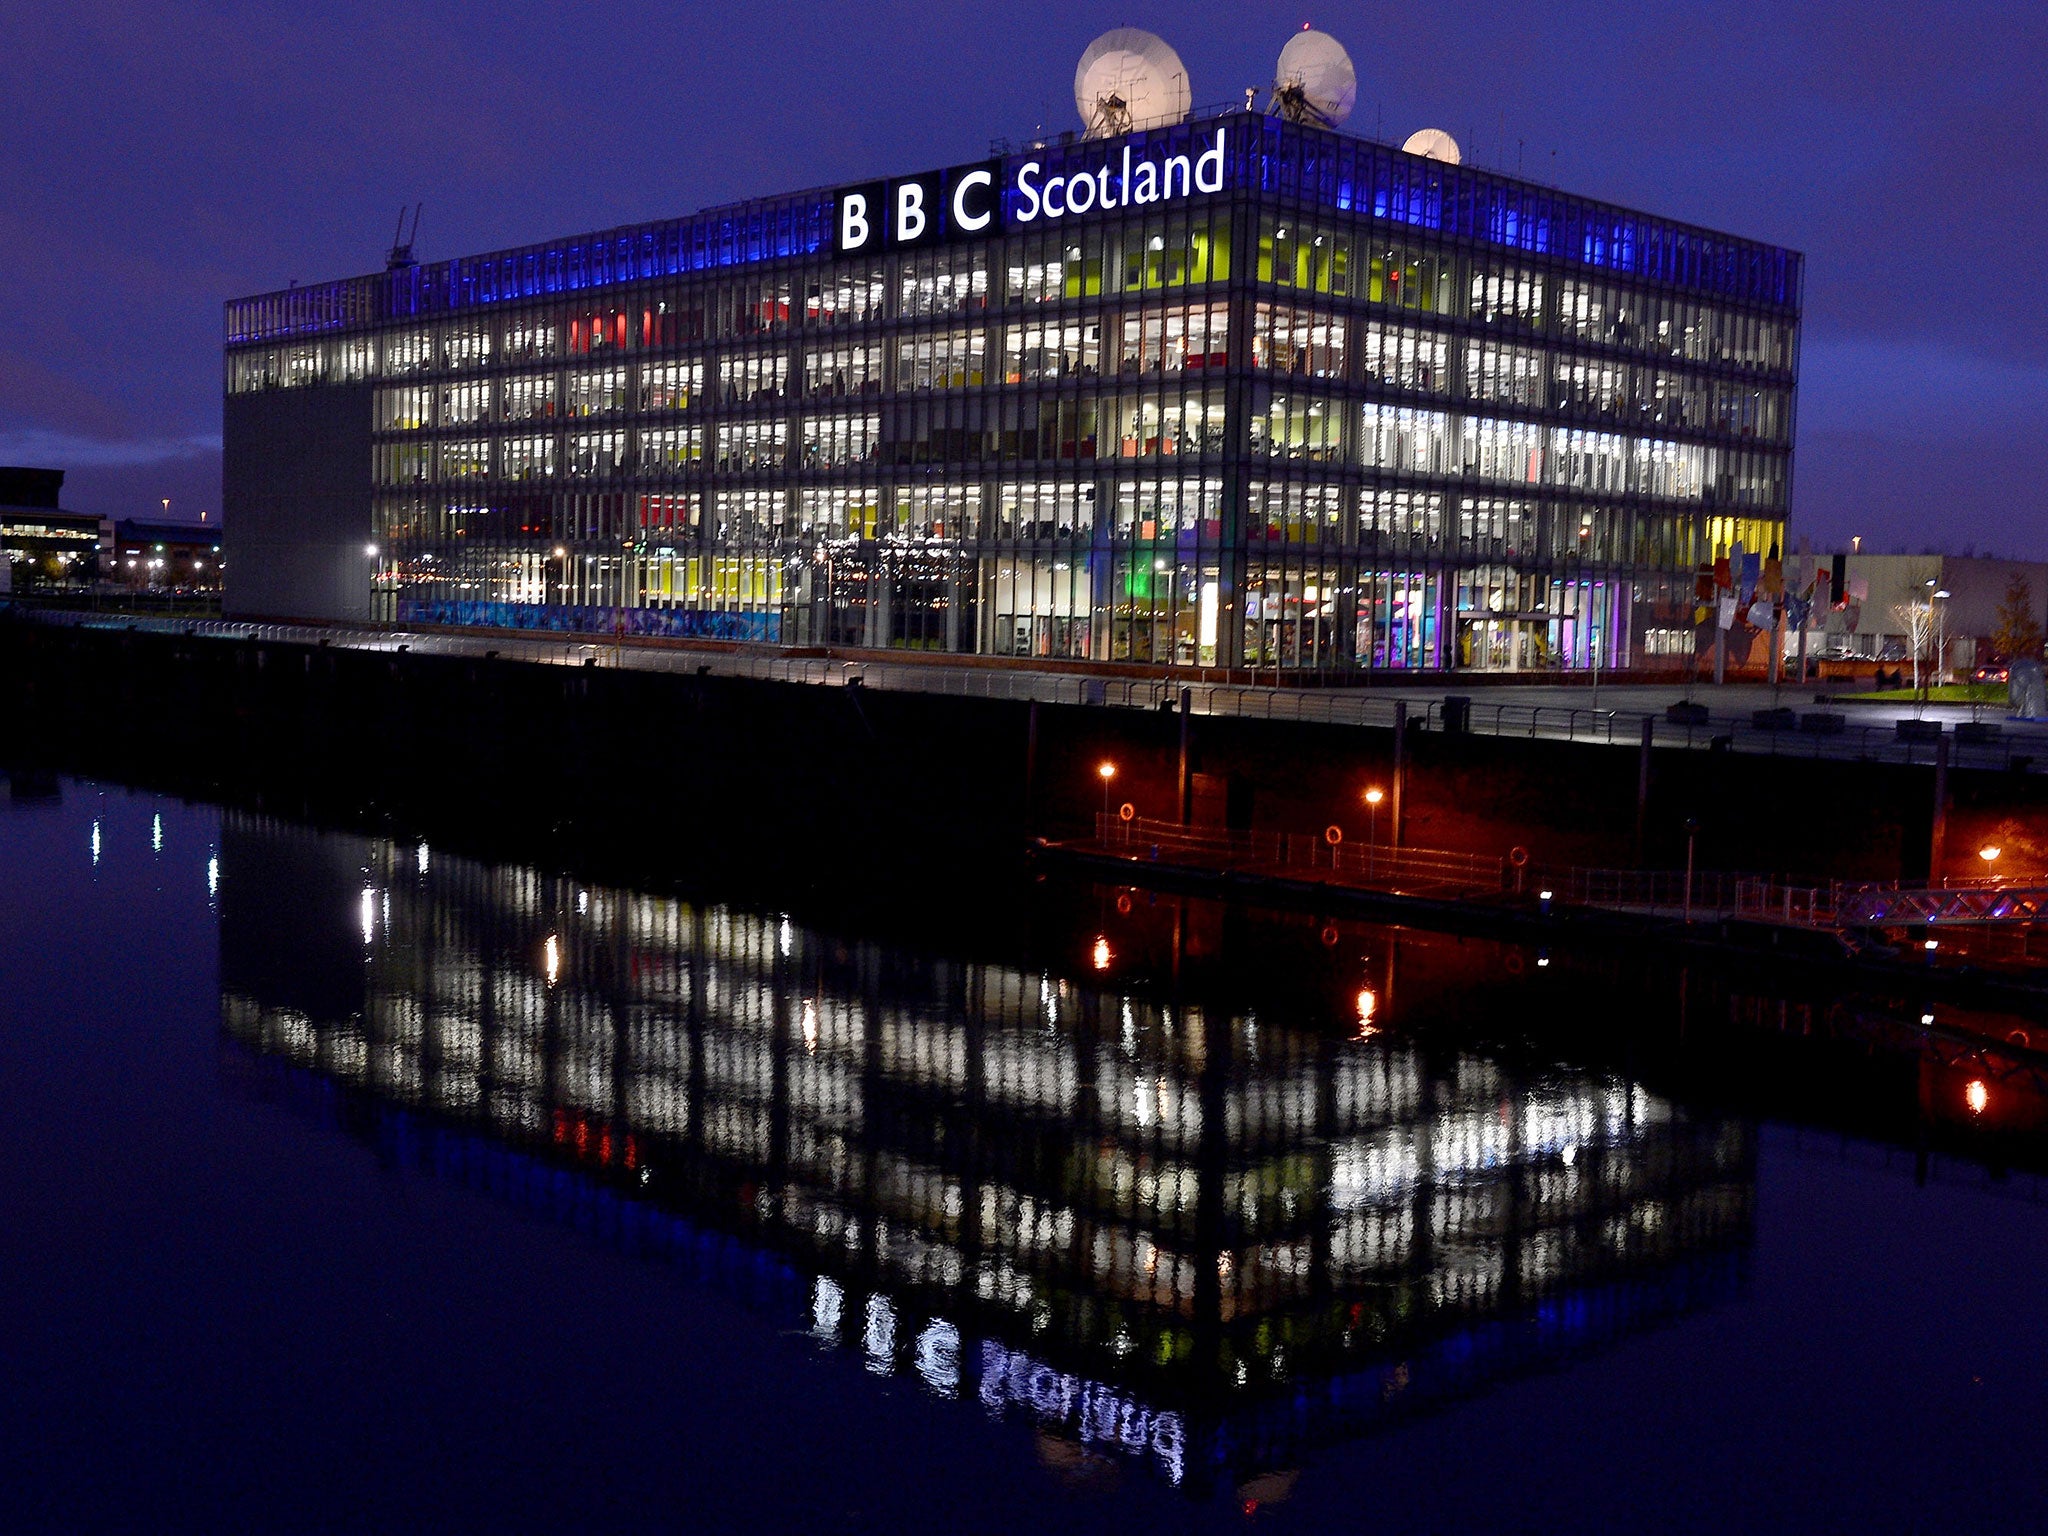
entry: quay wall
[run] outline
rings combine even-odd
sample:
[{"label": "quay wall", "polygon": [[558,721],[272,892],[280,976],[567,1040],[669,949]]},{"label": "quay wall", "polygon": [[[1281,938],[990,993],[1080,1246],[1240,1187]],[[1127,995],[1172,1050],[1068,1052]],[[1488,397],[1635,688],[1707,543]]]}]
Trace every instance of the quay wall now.
[{"label": "quay wall", "polygon": [[[609,847],[622,865],[687,864],[730,871],[852,857],[929,877],[963,861],[1016,862],[1030,837],[1077,834],[1105,804],[1099,765],[1115,764],[1107,803],[1172,820],[1181,805],[1181,721],[1171,712],[1041,704],[620,669],[0,621],[0,760],[274,807],[503,836],[509,830]],[[1844,878],[1916,878],[1927,873],[1935,801],[1931,768],[1657,748],[1638,842],[1637,749],[1413,731],[1406,738],[1405,843],[1497,855],[1522,846],[1537,864],[1680,866],[1691,819],[1699,867]],[[1199,716],[1189,723],[1190,798],[1197,821],[1312,834],[1334,824],[1347,842],[1392,838],[1392,730]],[[2038,774],[1951,772],[1943,873],[1977,874],[1975,849],[1989,839],[2007,849],[2002,871],[2048,868],[2048,786]],[[1375,818],[1363,798],[1372,785],[1389,792]]]}]

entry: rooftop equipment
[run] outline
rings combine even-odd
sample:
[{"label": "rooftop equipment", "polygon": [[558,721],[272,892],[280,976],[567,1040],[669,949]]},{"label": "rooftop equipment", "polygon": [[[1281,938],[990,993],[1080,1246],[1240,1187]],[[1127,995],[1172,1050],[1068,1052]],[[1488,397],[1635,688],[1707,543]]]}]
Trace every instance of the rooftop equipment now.
[{"label": "rooftop equipment", "polygon": [[1088,138],[1107,138],[1141,129],[1174,124],[1186,119],[1193,103],[1186,68],[1172,47],[1152,33],[1133,28],[1118,28],[1102,34],[1084,50],[1075,75],[1075,102]]},{"label": "rooftop equipment", "polygon": [[1333,129],[1348,117],[1355,103],[1357,82],[1354,66],[1344,47],[1330,35],[1304,26],[1281,49],[1268,110],[1289,121]]}]

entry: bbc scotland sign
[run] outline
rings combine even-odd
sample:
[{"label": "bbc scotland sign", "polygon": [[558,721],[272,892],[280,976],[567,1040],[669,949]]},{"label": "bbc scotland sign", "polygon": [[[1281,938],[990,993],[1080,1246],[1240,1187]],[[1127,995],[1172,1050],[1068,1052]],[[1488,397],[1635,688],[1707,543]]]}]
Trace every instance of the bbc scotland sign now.
[{"label": "bbc scotland sign", "polygon": [[999,228],[1024,229],[1088,213],[1182,201],[1224,190],[1228,128],[1219,126],[1182,153],[1159,153],[1160,145],[1142,149],[1128,141],[1093,168],[1049,172],[1046,161],[1032,157],[1008,167],[1000,160],[842,189],[835,195],[835,255],[869,254],[882,249],[909,249],[984,236]]}]

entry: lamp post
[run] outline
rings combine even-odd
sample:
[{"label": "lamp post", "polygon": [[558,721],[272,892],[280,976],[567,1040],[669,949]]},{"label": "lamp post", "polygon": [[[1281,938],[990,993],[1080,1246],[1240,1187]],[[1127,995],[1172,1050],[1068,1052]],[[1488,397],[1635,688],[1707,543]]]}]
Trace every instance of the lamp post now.
[{"label": "lamp post", "polygon": [[1377,811],[1384,798],[1384,792],[1379,786],[1371,786],[1364,792],[1364,799],[1369,809],[1369,833],[1368,848],[1369,866],[1376,863],[1377,836],[1376,831]]},{"label": "lamp post", "polygon": [[1110,812],[1110,786],[1117,773],[1116,764],[1106,760],[1099,764],[1097,772],[1102,788],[1103,838],[1108,841],[1108,820]]},{"label": "lamp post", "polygon": [[1589,599],[1591,607],[1591,616],[1587,625],[1592,673],[1592,706],[1596,719],[1599,705],[1600,661],[1600,583],[1594,581],[1589,588]]},{"label": "lamp post", "polygon": [[[1941,686],[1946,667],[1945,626],[1945,607],[1935,609],[1937,639],[1934,675],[1932,681],[1935,686]],[[1937,589],[1933,595],[1936,601],[1947,600],[1951,594],[1945,589]]]},{"label": "lamp post", "polygon": [[1687,847],[1683,901],[1683,921],[1687,926],[1691,923],[1695,845],[1698,823],[1696,819],[1688,817],[1685,823],[1687,835]]}]

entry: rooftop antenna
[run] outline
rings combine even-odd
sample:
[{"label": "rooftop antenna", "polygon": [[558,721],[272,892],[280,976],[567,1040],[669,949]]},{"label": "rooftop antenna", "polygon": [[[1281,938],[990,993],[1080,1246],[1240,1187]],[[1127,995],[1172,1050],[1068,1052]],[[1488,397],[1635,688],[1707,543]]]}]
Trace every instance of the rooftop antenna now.
[{"label": "rooftop antenna", "polygon": [[1356,71],[1346,50],[1332,36],[1306,27],[1292,36],[1280,52],[1268,111],[1288,121],[1332,129],[1348,117],[1356,101]]},{"label": "rooftop antenna", "polygon": [[406,212],[402,205],[394,235],[394,242],[387,256],[387,271],[398,270],[418,265],[412,251],[417,237],[420,214],[423,207],[422,201],[416,205],[412,213],[412,229],[409,235],[405,234]]},{"label": "rooftop antenna", "polygon": [[1188,116],[1192,102],[1188,73],[1174,49],[1154,34],[1135,28],[1116,28],[1097,37],[1083,53],[1075,75],[1075,103],[1087,138],[1107,138],[1145,128],[1181,122]]}]

